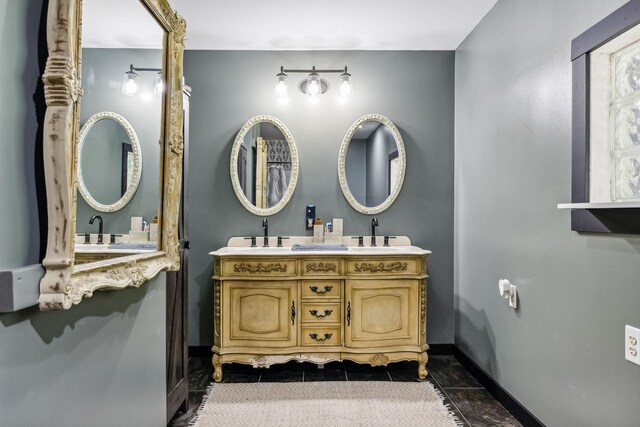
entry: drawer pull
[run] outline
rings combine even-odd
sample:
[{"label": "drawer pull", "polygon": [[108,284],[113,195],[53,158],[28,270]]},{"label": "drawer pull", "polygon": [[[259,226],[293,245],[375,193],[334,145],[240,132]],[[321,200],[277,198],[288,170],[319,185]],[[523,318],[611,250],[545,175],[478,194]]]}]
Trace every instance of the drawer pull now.
[{"label": "drawer pull", "polygon": [[309,313],[314,316],[318,318],[323,318],[329,316],[331,313],[332,315],[333,310],[327,309],[328,310],[324,310],[324,314],[318,314],[318,311],[316,310],[309,310]]},{"label": "drawer pull", "polygon": [[317,333],[310,333],[309,336],[312,339],[319,342],[326,341],[326,340],[331,338],[333,334],[331,333],[325,333],[323,338],[319,338]]},{"label": "drawer pull", "polygon": [[311,291],[317,294],[324,294],[331,291],[333,288],[334,287],[329,285],[324,287],[324,290],[319,290],[317,286],[313,286],[309,288]]}]

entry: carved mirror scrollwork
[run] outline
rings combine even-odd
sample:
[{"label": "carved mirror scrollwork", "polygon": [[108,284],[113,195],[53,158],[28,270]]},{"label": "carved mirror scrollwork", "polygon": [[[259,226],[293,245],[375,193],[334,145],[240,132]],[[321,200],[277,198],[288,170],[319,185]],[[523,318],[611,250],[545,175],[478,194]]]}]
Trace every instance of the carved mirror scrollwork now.
[{"label": "carved mirror scrollwork", "polygon": [[376,114],[370,114],[359,118],[354,122],[345,135],[340,149],[338,161],[338,175],[341,188],[344,195],[349,204],[357,211],[364,214],[377,214],[389,208],[398,196],[403,185],[406,169],[406,155],[403,140],[398,129],[391,120],[384,116]]},{"label": "carved mirror scrollwork", "polygon": [[[43,136],[43,144],[48,211],[48,238],[46,255],[43,262],[46,272],[40,283],[39,305],[42,310],[67,309],[98,290],[137,287],[162,271],[180,269],[178,247],[178,222],[181,184],[183,139],[182,132],[182,65],[186,22],[173,11],[167,0],[146,0],[132,1],[131,6],[140,6],[140,16],[151,19],[159,28],[158,47],[154,52],[161,52],[159,65],[165,90],[159,94],[160,126],[160,169],[158,187],[162,189],[156,203],[162,209],[157,212],[158,244],[157,249],[135,251],[112,258],[108,248],[99,254],[101,258],[80,264],[76,262],[76,219],[78,180],[77,171],[80,166],[78,153],[80,112],[80,102],[83,91],[80,80],[82,48],[80,41],[86,39],[79,33],[93,24],[83,22],[83,6],[114,7],[111,3],[99,4],[77,0],[50,0],[48,6],[47,27],[48,58],[43,78],[47,108]],[[135,45],[126,48],[151,48],[155,47]],[[101,12],[92,14],[101,18]],[[113,28],[107,24],[102,28]]]},{"label": "carved mirror scrollwork", "polygon": [[[78,165],[77,172],[78,190],[90,207],[101,212],[113,212],[122,209],[134,196],[140,182],[142,170],[142,152],[139,138],[132,125],[122,116],[113,112],[101,112],[93,115],[84,123],[79,134],[79,141],[76,155]],[[104,156],[103,152],[92,153],[90,150],[99,145],[113,146],[108,150],[115,153],[122,152],[114,159]],[[103,181],[102,192],[97,192],[93,182],[86,182],[93,178],[97,181]],[[103,174],[97,174],[95,170],[103,170]],[[119,164],[113,164],[115,159]],[[127,142],[120,142],[126,138]]]},{"label": "carved mirror scrollwork", "polygon": [[238,133],[233,144],[230,162],[230,172],[232,185],[237,198],[245,208],[256,215],[265,216],[273,215],[283,209],[290,199],[295,189],[298,177],[299,165],[297,150],[292,134],[282,122],[273,116],[261,115],[252,118],[245,123]]}]

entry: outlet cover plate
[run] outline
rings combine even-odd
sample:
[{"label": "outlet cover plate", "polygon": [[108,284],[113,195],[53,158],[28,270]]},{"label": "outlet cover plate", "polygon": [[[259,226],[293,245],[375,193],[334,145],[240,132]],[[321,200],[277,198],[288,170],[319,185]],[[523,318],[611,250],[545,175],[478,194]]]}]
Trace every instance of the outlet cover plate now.
[{"label": "outlet cover plate", "polygon": [[640,365],[640,329],[627,325],[625,327],[625,359],[635,364]]}]

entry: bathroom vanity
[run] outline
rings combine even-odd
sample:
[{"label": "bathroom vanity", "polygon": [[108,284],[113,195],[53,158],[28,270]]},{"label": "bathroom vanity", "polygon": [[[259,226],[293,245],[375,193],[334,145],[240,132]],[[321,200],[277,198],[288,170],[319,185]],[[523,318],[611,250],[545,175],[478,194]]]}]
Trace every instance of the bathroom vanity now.
[{"label": "bathroom vanity", "polygon": [[[383,366],[395,361],[414,360],[419,362],[418,377],[423,379],[427,377],[426,300],[427,257],[432,252],[410,245],[409,238],[398,238],[396,246],[384,246],[370,247],[348,246],[347,250],[292,250],[292,246],[278,247],[273,239],[270,247],[233,246],[233,241],[244,242],[238,238],[232,238],[227,247],[210,253],[214,258],[213,284],[214,288],[214,344],[213,349],[214,381],[221,382],[223,375],[223,364],[231,362],[249,364],[257,368],[294,360],[323,364],[330,361],[350,360],[375,366]],[[347,236],[344,241],[353,241]],[[290,244],[297,241],[292,237]]]}]

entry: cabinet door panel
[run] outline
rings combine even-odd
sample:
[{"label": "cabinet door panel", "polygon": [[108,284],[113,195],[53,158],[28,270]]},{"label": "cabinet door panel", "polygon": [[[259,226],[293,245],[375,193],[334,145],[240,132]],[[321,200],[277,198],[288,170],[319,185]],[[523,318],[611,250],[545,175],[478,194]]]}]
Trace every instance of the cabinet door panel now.
[{"label": "cabinet door panel", "polygon": [[399,280],[347,280],[345,289],[347,310],[346,345],[350,347],[368,347],[402,345],[419,345],[418,324],[419,280],[397,279]]},{"label": "cabinet door panel", "polygon": [[284,347],[296,345],[295,327],[293,324],[297,319],[292,320],[292,303],[297,312],[297,282],[225,282],[223,293],[223,330],[223,342],[225,346],[251,346]]}]

